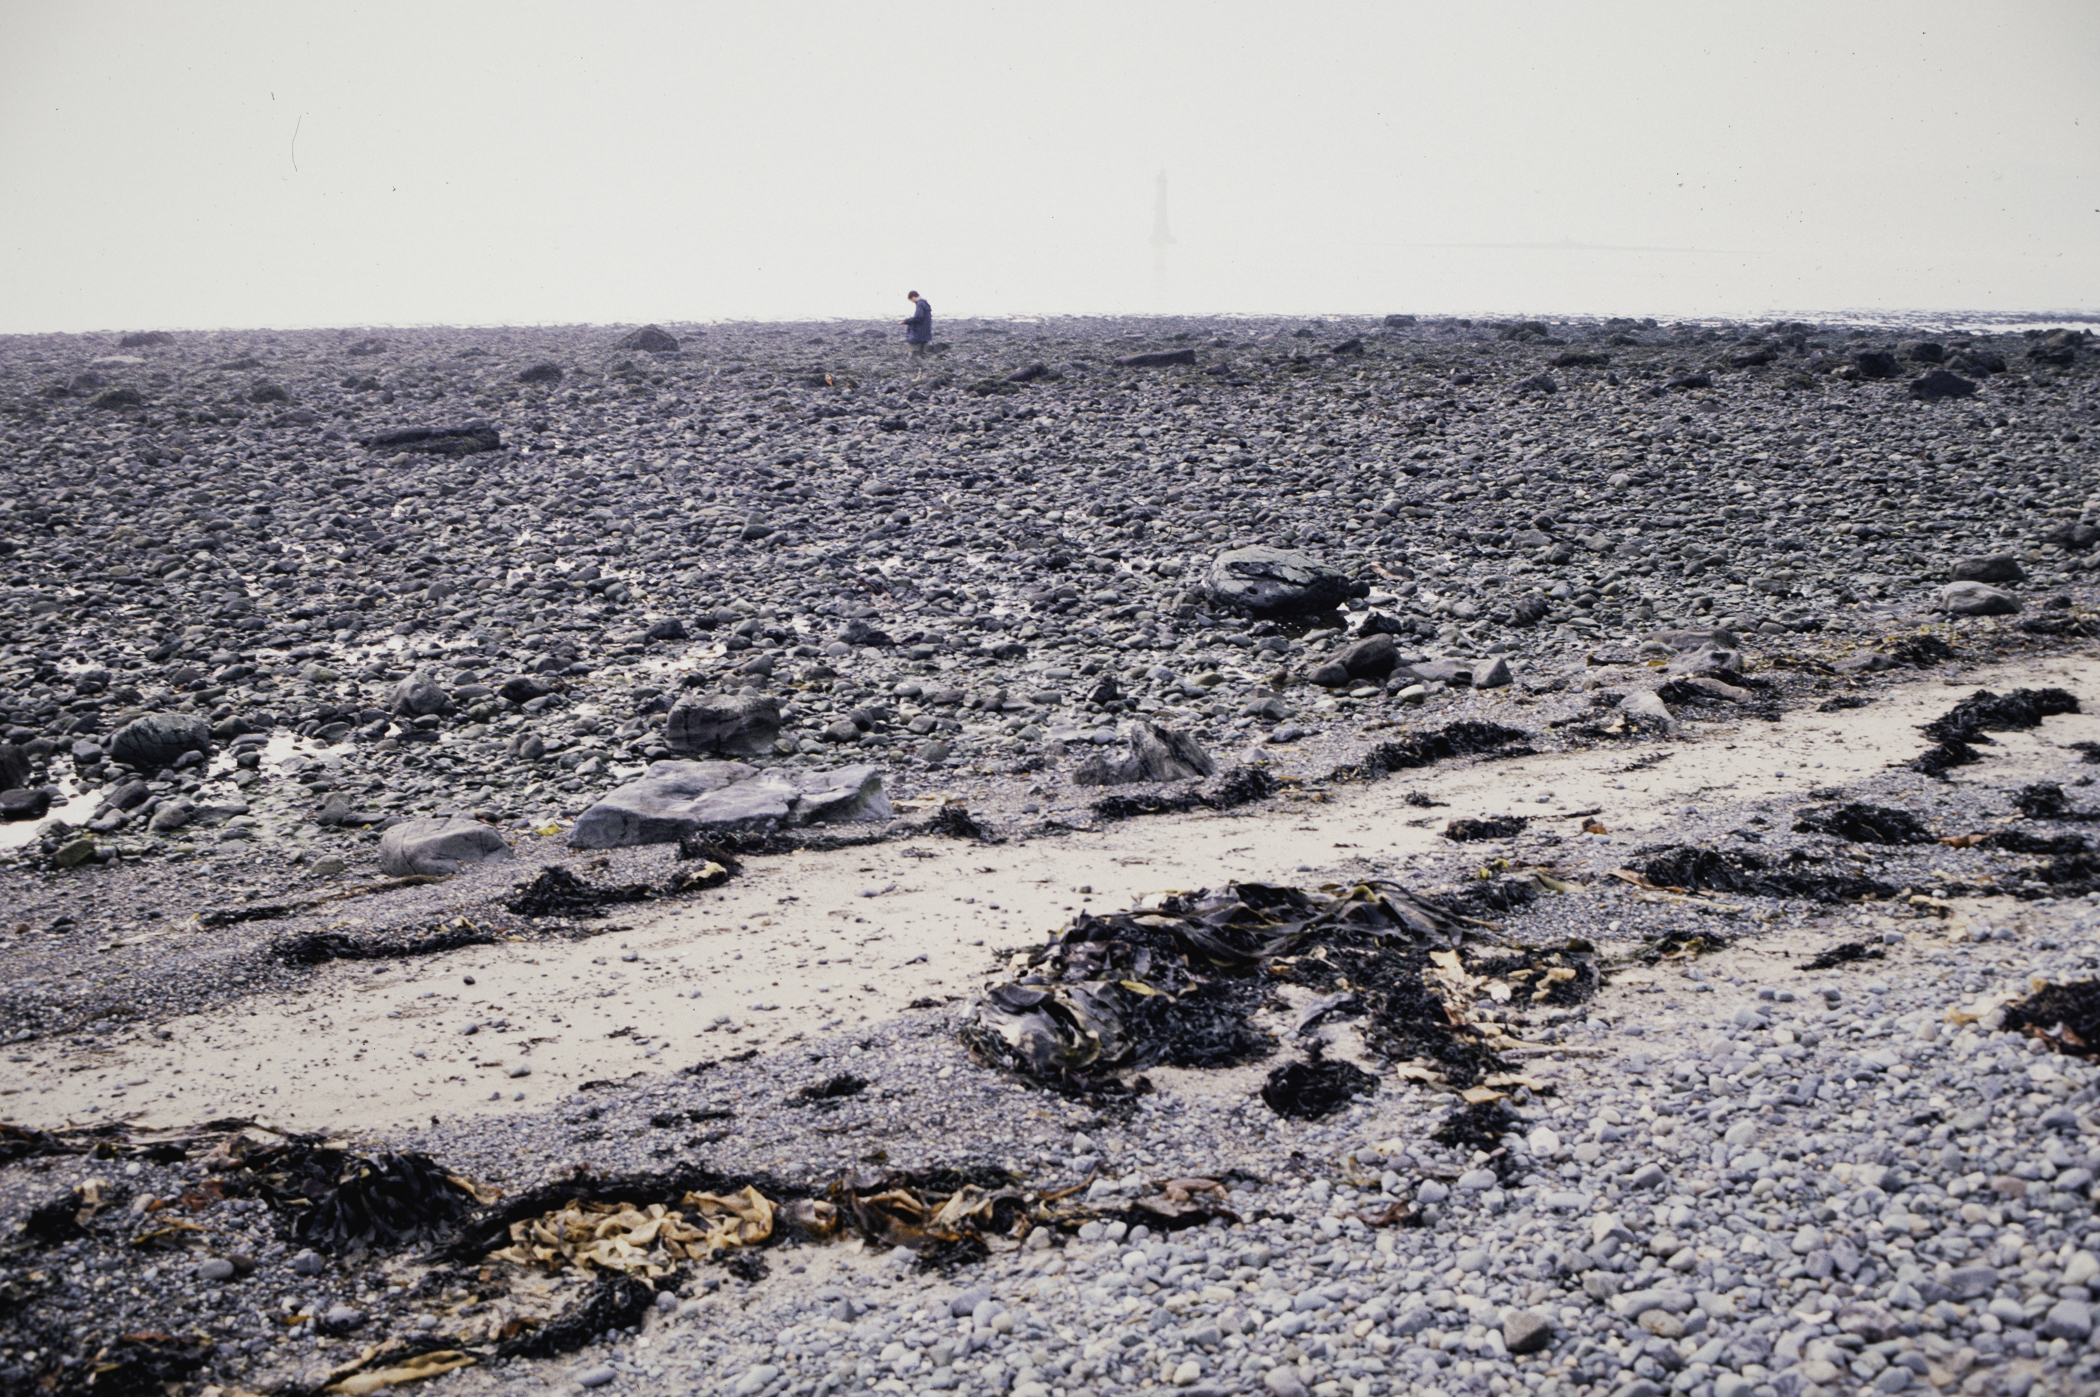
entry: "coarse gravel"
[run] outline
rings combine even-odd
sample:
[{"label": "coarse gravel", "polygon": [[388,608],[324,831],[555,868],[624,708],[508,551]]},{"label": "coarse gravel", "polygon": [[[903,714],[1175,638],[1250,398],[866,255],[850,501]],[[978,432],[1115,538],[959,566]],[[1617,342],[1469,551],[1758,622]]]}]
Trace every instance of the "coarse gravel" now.
[{"label": "coarse gravel", "polygon": [[[2089,517],[2094,350],[2009,328],[1372,320],[946,323],[949,350],[916,367],[860,325],[668,327],[684,348],[652,356],[599,329],[192,334],[129,350],[88,337],[19,337],[0,346],[11,629],[0,659],[9,740],[67,812],[0,868],[13,1062],[145,1040],[177,1013],[226,1024],[316,974],[270,947],[308,931],[424,936],[461,921],[528,939],[602,938],[601,923],[506,913],[512,885],[575,857],[560,836],[583,807],[663,754],[662,699],[756,688],[787,705],[779,764],[885,766],[897,821],[814,833],[980,847],[925,824],[950,799],[1015,847],[1176,819],[1234,820],[1250,844],[1364,796],[1380,744],[1482,719],[1522,730],[1525,752],[1462,756],[1403,773],[1411,798],[1479,779],[1511,803],[1419,818],[1509,816],[1520,795],[1554,816],[1389,859],[1341,848],[1268,876],[1309,887],[1378,875],[1444,895],[1541,870],[1550,881],[1482,932],[1515,945],[1590,944],[1608,972],[1596,998],[1546,1011],[1476,984],[1465,1011],[1523,1044],[1493,1149],[1436,1142],[1455,1095],[1365,1051],[1344,1017],[1311,1030],[1378,1075],[1376,1094],[1311,1123],[1274,1114],[1258,1094],[1267,1067],[1155,1071],[1135,1097],[1068,1098],[990,1070],[957,1041],[968,994],[730,1052],[491,1111],[331,1132],[360,1151],[416,1150],[503,1192],[680,1168],[817,1189],[852,1172],[996,1169],[1109,1214],[1179,1178],[1218,1181],[1232,1217],[1160,1236],[1116,1220],[1037,1230],[944,1270],[859,1242],[778,1241],[752,1265],[684,1265],[640,1321],[551,1359],[494,1356],[505,1320],[547,1316],[582,1288],[492,1259],[434,1263],[420,1247],[342,1257],[299,1246],[234,1158],[259,1125],[202,1121],[0,1136],[0,1387],[85,1392],[102,1369],[228,1391],[306,1392],[388,1337],[477,1357],[411,1390],[741,1394],[1504,1393],[1785,1397],[1856,1392],[2077,1393],[2099,1388],[2100,1121],[2092,1060],[2001,1029],[2004,1005],[2036,985],[2100,976],[2080,712],[2055,713],[1937,774],[1890,761],[1831,780],[1845,732],[1908,695],[2058,686],[2094,709]],[[1227,771],[1266,771],[1282,789],[1226,811],[1124,819],[1070,774],[1135,716],[1191,733]],[[1195,581],[1223,548],[1303,548],[1368,585],[1334,621],[1276,624],[1218,612]],[[1735,733],[1821,708],[1833,733],[1783,769],[1590,834],[1572,824],[1662,763],[1722,771]],[[516,854],[443,881],[376,890],[379,825],[437,811],[483,817]],[[152,713],[201,719],[214,751],[184,767],[121,769],[112,734]],[[1310,677],[1374,616],[1393,617],[1401,675],[1328,687]],[[358,446],[386,427],[490,421],[505,446],[451,457]],[[1638,871],[1688,844],[1765,880],[1689,891]],[[664,884],[681,863],[664,846],[592,855],[592,882]],[[2022,610],[1972,618],[1937,611],[1943,585],[1985,571]],[[1903,812],[1932,842],[1855,842],[1848,806]],[[1623,775],[1547,793],[1533,773],[1602,751]],[[1906,385],[1940,364],[1980,384],[1973,397],[1918,399]],[[420,672],[440,691],[433,726],[388,701]],[[989,984],[1040,923],[989,939],[976,972]],[[1115,357],[1186,345],[1194,366],[1124,370]],[[496,690],[529,673],[554,695],[531,711]],[[845,1072],[864,1088],[802,1095]]]}]

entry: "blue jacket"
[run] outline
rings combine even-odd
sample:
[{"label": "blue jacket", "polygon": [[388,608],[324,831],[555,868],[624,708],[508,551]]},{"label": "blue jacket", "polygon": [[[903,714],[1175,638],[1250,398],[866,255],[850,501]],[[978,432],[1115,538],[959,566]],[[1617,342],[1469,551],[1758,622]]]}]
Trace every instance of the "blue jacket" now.
[{"label": "blue jacket", "polygon": [[928,344],[931,340],[932,312],[930,302],[922,297],[915,304],[915,312],[906,325],[906,342],[913,344]]}]

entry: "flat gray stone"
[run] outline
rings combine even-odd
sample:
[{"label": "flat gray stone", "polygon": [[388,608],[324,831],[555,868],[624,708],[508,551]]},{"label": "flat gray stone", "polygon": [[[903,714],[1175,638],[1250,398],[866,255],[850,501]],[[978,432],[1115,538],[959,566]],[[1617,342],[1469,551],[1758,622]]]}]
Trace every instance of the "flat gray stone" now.
[{"label": "flat gray stone", "polygon": [[1939,604],[1941,609],[1958,616],[1992,616],[2017,614],[2023,609],[2019,599],[2000,589],[1977,581],[1958,581],[1942,587],[1939,592]]},{"label": "flat gray stone", "polygon": [[432,817],[405,821],[387,830],[381,837],[378,862],[381,873],[391,877],[418,875],[451,875],[470,865],[514,856],[500,833],[489,825],[465,817]]},{"label": "flat gray stone", "polygon": [[1994,554],[1971,555],[1957,558],[1951,566],[1949,574],[1950,581],[1969,581],[1993,584],[2023,582],[2027,576],[2017,557],[2008,551]]},{"label": "flat gray stone", "polygon": [[882,770],[865,764],[821,771],[782,767],[764,771],[741,763],[666,760],[652,763],[643,777],[613,789],[579,817],[568,841],[574,848],[613,848],[674,841],[684,835],[710,829],[776,828],[888,819],[894,812],[883,788]]}]

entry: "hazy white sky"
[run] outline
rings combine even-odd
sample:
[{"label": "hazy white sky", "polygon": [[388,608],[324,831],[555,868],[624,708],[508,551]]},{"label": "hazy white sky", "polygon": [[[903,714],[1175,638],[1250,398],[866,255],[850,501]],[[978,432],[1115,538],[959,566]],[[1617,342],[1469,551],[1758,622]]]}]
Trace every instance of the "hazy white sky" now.
[{"label": "hazy white sky", "polygon": [[[894,316],[915,286],[945,315],[1184,312],[1745,314],[1863,309],[2100,309],[2100,4],[2070,3],[1677,3],[1089,4],[502,3],[0,3],[0,331]],[[1155,178],[1165,171],[1174,244],[1155,266]]]}]

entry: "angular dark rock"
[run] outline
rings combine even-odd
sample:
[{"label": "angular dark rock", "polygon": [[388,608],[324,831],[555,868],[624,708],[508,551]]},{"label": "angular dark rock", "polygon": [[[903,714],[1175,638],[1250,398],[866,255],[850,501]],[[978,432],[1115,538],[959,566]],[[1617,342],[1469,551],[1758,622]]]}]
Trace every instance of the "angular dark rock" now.
[{"label": "angular dark rock", "polygon": [[191,752],[208,753],[213,749],[210,728],[201,717],[177,714],[149,714],[131,721],[113,735],[109,745],[110,757],[138,771],[154,772],[171,766],[185,754]]},{"label": "angular dark rock", "polygon": [[1945,369],[1935,369],[1910,382],[1908,390],[1911,397],[1923,400],[1933,400],[1974,395],[1978,386],[1973,382]]},{"label": "angular dark rock", "polygon": [[2027,575],[2017,556],[2011,553],[1982,554],[1959,557],[1950,567],[1949,579],[1956,582],[2017,583],[2025,581]]},{"label": "angular dark rock", "polygon": [[659,353],[676,352],[680,347],[680,341],[657,325],[650,324],[629,332],[617,342],[619,348]]},{"label": "angular dark rock", "polygon": [[498,429],[485,422],[474,422],[461,425],[396,429],[364,438],[361,444],[371,450],[454,456],[501,450],[502,443]]},{"label": "angular dark rock", "polygon": [[768,695],[710,695],[679,700],[665,718],[665,744],[676,752],[718,756],[770,756],[781,732],[779,700]]},{"label": "angular dark rock", "polygon": [[26,786],[32,769],[28,755],[23,748],[12,743],[0,741],[0,791],[14,790]]}]

